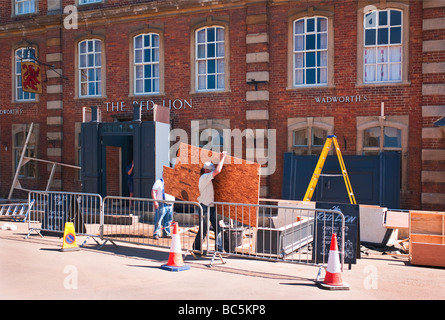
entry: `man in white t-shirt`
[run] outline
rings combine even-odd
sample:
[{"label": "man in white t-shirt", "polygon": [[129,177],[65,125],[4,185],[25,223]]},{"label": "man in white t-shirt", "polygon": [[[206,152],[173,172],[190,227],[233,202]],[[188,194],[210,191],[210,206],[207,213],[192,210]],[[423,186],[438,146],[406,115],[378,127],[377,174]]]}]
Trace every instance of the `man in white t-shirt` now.
[{"label": "man in white t-shirt", "polygon": [[[214,202],[214,195],[213,178],[221,172],[224,162],[226,156],[226,152],[224,150],[220,155],[220,161],[216,169],[212,162],[206,162],[203,166],[203,173],[200,177],[199,182],[199,188],[200,194],[198,199],[203,209],[203,240],[206,236],[207,230],[207,221],[206,216],[210,207],[210,214],[209,219],[212,226],[214,230],[216,237],[217,251],[221,252],[223,251],[221,237],[218,224],[217,217],[214,206],[209,206],[210,203]],[[193,245],[193,249],[197,250],[201,250],[201,240],[200,231],[199,229]]]},{"label": "man in white t-shirt", "polygon": [[[171,223],[173,219],[173,203],[161,201],[154,201],[155,213],[155,228],[153,234],[153,239],[159,239],[160,235],[161,225],[163,232],[163,236],[169,238],[171,237],[170,228]],[[175,201],[175,197],[165,193],[164,190],[164,183],[163,178],[156,180],[152,188],[152,198],[156,200],[160,200]]]}]

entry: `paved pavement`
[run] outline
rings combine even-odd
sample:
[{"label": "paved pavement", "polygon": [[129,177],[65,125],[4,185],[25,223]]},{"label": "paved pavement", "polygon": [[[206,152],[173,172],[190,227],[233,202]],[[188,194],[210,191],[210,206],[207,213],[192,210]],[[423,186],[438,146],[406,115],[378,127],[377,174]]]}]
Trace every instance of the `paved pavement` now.
[{"label": "paved pavement", "polygon": [[[5,300],[27,299],[34,300],[113,300],[118,299],[171,300],[189,301],[188,306],[205,300],[232,301],[291,300],[404,300],[412,299],[421,300],[445,300],[445,268],[410,266],[407,255],[384,255],[374,252],[369,255],[363,255],[349,271],[347,266],[342,274],[342,280],[350,286],[350,291],[333,291],[320,289],[314,282],[318,271],[318,267],[289,263],[261,261],[237,258],[225,258],[226,264],[216,259],[212,268],[207,267],[211,257],[195,258],[186,255],[185,262],[191,269],[179,272],[171,272],[159,268],[168,260],[169,249],[119,243],[117,248],[108,243],[100,250],[91,238],[84,247],[74,252],[61,252],[62,240],[54,237],[42,238],[34,233],[27,240],[23,237],[28,233],[27,224],[15,223],[17,230],[0,230],[0,299]],[[177,305],[170,312],[186,311]],[[84,238],[78,237],[77,241],[80,245]]]}]

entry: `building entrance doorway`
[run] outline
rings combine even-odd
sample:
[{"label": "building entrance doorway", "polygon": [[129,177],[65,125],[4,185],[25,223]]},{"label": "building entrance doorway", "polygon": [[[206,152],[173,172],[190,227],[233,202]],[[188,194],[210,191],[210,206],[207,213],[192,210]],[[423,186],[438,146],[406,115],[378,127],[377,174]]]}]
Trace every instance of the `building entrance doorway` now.
[{"label": "building entrance doorway", "polygon": [[[163,166],[169,166],[169,134],[170,130],[169,117],[169,110],[155,110],[155,121],[141,121],[140,108],[135,107],[133,121],[123,122],[97,122],[97,109],[92,108],[92,121],[83,123],[81,127],[81,162],[82,192],[99,194],[104,197],[108,195],[119,196],[129,196],[129,191],[127,181],[127,165],[134,161],[133,180],[134,197],[150,197],[152,187],[156,179],[161,178]],[[156,117],[157,112],[166,112],[166,117]]]}]

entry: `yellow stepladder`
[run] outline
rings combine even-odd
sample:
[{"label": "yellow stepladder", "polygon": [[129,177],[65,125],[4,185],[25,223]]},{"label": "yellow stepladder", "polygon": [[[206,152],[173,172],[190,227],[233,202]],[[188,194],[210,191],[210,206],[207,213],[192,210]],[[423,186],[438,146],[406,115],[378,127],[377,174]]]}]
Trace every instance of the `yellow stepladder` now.
[{"label": "yellow stepladder", "polygon": [[336,152],[339,162],[342,173],[345,183],[347,191],[351,204],[356,204],[356,201],[346,169],[340,150],[337,140],[336,135],[328,135],[328,136],[319,159],[316,166],[307,190],[305,195],[303,201],[310,201],[312,197],[316,187],[318,181],[320,176],[322,176],[321,172],[330,149],[332,142],[334,142]]}]

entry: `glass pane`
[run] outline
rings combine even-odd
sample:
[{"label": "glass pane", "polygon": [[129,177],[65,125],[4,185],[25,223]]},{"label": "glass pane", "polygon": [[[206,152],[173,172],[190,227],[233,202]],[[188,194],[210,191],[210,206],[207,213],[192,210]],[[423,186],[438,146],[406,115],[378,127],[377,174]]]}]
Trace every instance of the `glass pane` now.
[{"label": "glass pane", "polygon": [[204,43],[205,41],[205,29],[203,29],[199,31],[197,37],[198,43]]},{"label": "glass pane", "polygon": [[379,26],[384,26],[388,24],[388,12],[386,11],[380,11],[379,14]]},{"label": "glass pane", "polygon": [[317,52],[317,66],[327,66],[327,58],[328,56],[326,51],[321,51],[323,52]]},{"label": "glass pane", "polygon": [[302,53],[296,53],[295,56],[295,66],[296,68],[300,68],[304,67],[304,54]]},{"label": "glass pane", "polygon": [[142,79],[144,76],[144,67],[142,66],[136,66],[136,79]]},{"label": "glass pane", "polygon": [[93,67],[94,66],[95,56],[94,54],[88,54],[88,60],[87,64],[89,67]]},{"label": "glass pane", "polygon": [[317,37],[317,49],[327,49],[327,34],[325,33],[321,34],[318,34]]},{"label": "glass pane", "polygon": [[95,40],[95,52],[101,52],[101,41],[97,40]]},{"label": "glass pane", "polygon": [[401,34],[402,32],[401,27],[393,27],[391,28],[390,29],[390,43],[393,44],[400,44],[401,42]]},{"label": "glass pane", "polygon": [[295,47],[294,45],[295,51],[303,51],[304,49],[304,36],[300,35],[295,37]]},{"label": "glass pane", "polygon": [[376,43],[376,30],[374,29],[368,29],[366,30],[365,31],[365,45],[375,45]]},{"label": "glass pane", "polygon": [[319,67],[317,76],[318,78],[318,83],[327,83],[327,68],[320,68]]},{"label": "glass pane", "polygon": [[306,134],[307,133],[307,129],[301,129],[299,130],[295,130],[293,133],[293,145],[296,146],[308,146]]},{"label": "glass pane", "polygon": [[150,44],[150,36],[148,35],[144,35],[144,47],[148,47],[152,46]]},{"label": "glass pane", "polygon": [[86,53],[86,41],[84,41],[80,43],[79,46],[79,52],[82,53]]},{"label": "glass pane", "polygon": [[152,76],[151,71],[151,65],[145,65],[144,68],[144,78],[150,78]]},{"label": "glass pane", "polygon": [[389,50],[389,61],[392,62],[401,62],[401,47],[397,46],[395,47],[390,47]]},{"label": "glass pane", "polygon": [[224,57],[224,43],[218,43],[216,44],[217,52],[217,57]]},{"label": "glass pane", "polygon": [[389,80],[394,81],[402,80],[401,79],[401,64],[399,63],[395,64],[391,64],[390,66],[389,73]]},{"label": "glass pane", "polygon": [[325,18],[317,18],[317,31],[319,32],[323,32],[327,31],[327,19]]},{"label": "glass pane", "polygon": [[218,61],[217,59],[217,73],[224,73],[224,61],[223,59],[219,59]]},{"label": "glass pane", "polygon": [[373,49],[366,49],[365,52],[365,64],[375,64],[376,60],[376,50],[372,48]]},{"label": "glass pane", "polygon": [[313,34],[309,34],[311,35],[306,35],[306,50],[314,50],[315,48],[315,35]]},{"label": "glass pane", "polygon": [[313,128],[312,131],[312,145],[315,146],[323,146],[327,136],[327,131],[319,128]]},{"label": "glass pane", "polygon": [[367,65],[369,66],[365,66],[365,74],[364,78],[365,82],[371,82],[375,81],[375,72],[376,70],[375,65]]},{"label": "glass pane", "polygon": [[135,37],[134,44],[135,42],[135,48],[142,48],[142,35]]},{"label": "glass pane", "polygon": [[380,127],[375,127],[367,129],[364,132],[364,137],[363,146],[366,147],[380,147]]},{"label": "glass pane", "polygon": [[202,90],[206,89],[206,77],[204,76],[198,76],[198,88]]},{"label": "glass pane", "polygon": [[224,74],[219,74],[217,77],[218,84],[217,84],[219,89],[223,89],[224,87]]},{"label": "glass pane", "polygon": [[306,54],[306,67],[315,67],[315,52],[309,52],[307,53]]},{"label": "glass pane", "polygon": [[212,58],[215,57],[215,45],[214,43],[211,43],[207,44],[207,56],[208,58]]},{"label": "glass pane", "polygon": [[80,68],[82,68],[86,67],[86,55],[80,55],[79,58],[79,62]]},{"label": "glass pane", "polygon": [[388,62],[388,51],[387,47],[382,47],[378,50],[378,54],[377,61],[380,62]]},{"label": "glass pane", "polygon": [[142,93],[143,91],[143,80],[136,80],[136,92],[138,93]]},{"label": "glass pane", "polygon": [[152,60],[150,61],[154,62],[158,62],[159,60],[159,49],[152,49],[151,52],[152,56],[151,58]]},{"label": "glass pane", "polygon": [[210,73],[215,73],[216,71],[216,61],[214,60],[210,60],[206,61],[208,62],[207,66],[208,70],[207,68],[207,73],[212,74]]},{"label": "glass pane", "polygon": [[160,48],[159,47],[159,35],[155,34],[153,34],[152,37],[152,47]]},{"label": "glass pane", "polygon": [[384,147],[387,148],[401,148],[401,130],[391,127],[385,127],[384,130]]},{"label": "glass pane", "polygon": [[376,26],[376,11],[369,13],[365,15],[365,28],[371,28]]},{"label": "glass pane", "polygon": [[208,89],[215,89],[216,87],[216,82],[215,75],[209,75],[208,77],[207,86],[208,84]]},{"label": "glass pane", "polygon": [[388,79],[388,72],[386,63],[381,65],[377,65],[377,81],[387,81]]},{"label": "glass pane", "polygon": [[400,25],[402,24],[402,15],[401,11],[393,10],[391,10],[390,13],[390,24],[391,26]]},{"label": "glass pane", "polygon": [[205,74],[206,72],[206,61],[199,61],[198,64],[198,74]]},{"label": "glass pane", "polygon": [[304,19],[299,19],[301,20],[296,21],[294,25],[295,30],[295,34],[303,34],[304,32]]},{"label": "glass pane", "polygon": [[315,69],[307,69],[306,72],[306,84],[315,84],[316,82],[316,78]]},{"label": "glass pane", "polygon": [[152,50],[148,49],[144,49],[144,62],[151,62],[151,53],[150,51]]},{"label": "glass pane", "polygon": [[215,41],[215,28],[207,28],[207,42],[211,42]]},{"label": "glass pane", "polygon": [[303,69],[299,69],[295,71],[295,85],[300,85],[304,83],[304,71]]},{"label": "glass pane", "polygon": [[156,77],[160,77],[159,68],[159,64],[155,64],[151,67],[153,67],[153,76]]},{"label": "glass pane", "polygon": [[97,54],[95,54],[95,66],[100,67],[101,65],[101,54],[99,53]]},{"label": "glass pane", "polygon": [[154,79],[153,81],[153,85],[152,92],[159,92],[159,79]]},{"label": "glass pane", "polygon": [[306,32],[314,32],[315,30],[315,19],[313,18],[309,18],[311,19],[307,19],[307,28]]},{"label": "glass pane", "polygon": [[388,28],[381,28],[379,29],[378,30],[378,44],[380,45],[384,44],[388,44]]},{"label": "glass pane", "polygon": [[203,44],[199,45],[198,46],[198,50],[197,54],[199,59],[204,58],[205,58],[205,45]]},{"label": "glass pane", "polygon": [[215,40],[220,41],[224,41],[224,28],[217,28],[217,39]]}]

